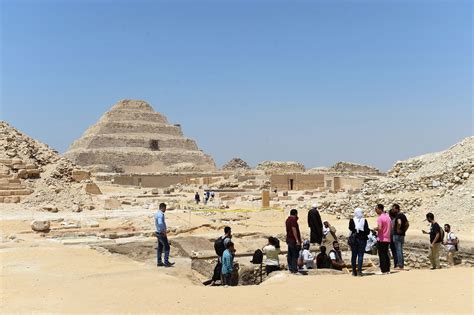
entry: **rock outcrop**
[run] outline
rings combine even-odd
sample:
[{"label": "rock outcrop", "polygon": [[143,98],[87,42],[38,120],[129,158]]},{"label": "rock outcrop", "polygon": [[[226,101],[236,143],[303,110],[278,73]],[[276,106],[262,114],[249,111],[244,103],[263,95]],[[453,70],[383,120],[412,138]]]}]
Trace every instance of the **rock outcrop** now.
[{"label": "rock outcrop", "polygon": [[184,164],[188,170],[190,164],[194,170],[211,171],[215,169],[215,164],[212,158],[198,149],[195,141],[184,137],[180,125],[170,125],[165,116],[155,111],[147,102],[138,100],[122,100],[113,106],[110,111],[106,112],[97,123],[89,128],[80,139],[76,140],[64,155],[77,164],[93,171],[134,173],[141,172],[157,172],[178,169]]}]

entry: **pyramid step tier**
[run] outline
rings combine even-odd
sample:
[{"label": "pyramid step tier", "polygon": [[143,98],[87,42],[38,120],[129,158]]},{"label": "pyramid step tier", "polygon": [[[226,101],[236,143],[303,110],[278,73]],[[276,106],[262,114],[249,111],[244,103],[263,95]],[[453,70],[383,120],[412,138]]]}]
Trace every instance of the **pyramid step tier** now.
[{"label": "pyramid step tier", "polygon": [[161,114],[156,112],[144,111],[140,111],[129,109],[121,109],[119,110],[111,111],[104,114],[103,119],[104,121],[108,120],[109,121],[137,121],[150,122],[162,124],[169,124],[165,116]]},{"label": "pyramid step tier", "polygon": [[103,165],[105,160],[111,169],[103,171],[128,172],[157,172],[164,171],[171,166],[182,163],[192,163],[197,167],[204,171],[215,170],[215,165],[213,159],[209,156],[200,151],[180,151],[176,152],[170,151],[151,151],[147,149],[139,148],[103,148],[99,149],[78,149],[69,151],[64,155],[68,158],[73,159],[77,163],[85,167],[93,167],[96,165]]},{"label": "pyramid step tier", "polygon": [[86,135],[97,134],[122,134],[145,133],[152,133],[170,135],[179,136],[183,136],[181,129],[181,127],[173,125],[164,124],[152,122],[132,121],[105,121],[97,124],[92,127],[88,130]]},{"label": "pyramid step tier", "polygon": [[86,136],[78,140],[71,146],[70,150],[85,148],[89,149],[111,147],[115,148],[124,147],[128,147],[132,148],[135,147],[159,151],[188,150],[199,150],[194,140],[188,139],[188,138],[148,133],[148,134],[125,135],[121,134],[102,134]]}]

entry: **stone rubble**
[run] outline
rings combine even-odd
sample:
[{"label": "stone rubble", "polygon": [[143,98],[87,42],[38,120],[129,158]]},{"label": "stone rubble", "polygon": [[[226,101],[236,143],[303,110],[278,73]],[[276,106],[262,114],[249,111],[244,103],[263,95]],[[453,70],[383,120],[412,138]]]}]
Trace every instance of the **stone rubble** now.
[{"label": "stone rubble", "polygon": [[474,170],[474,137],[469,137],[445,151],[423,155],[415,158],[397,162],[388,173],[388,177],[381,177],[368,182],[364,185],[360,193],[352,195],[346,195],[342,198],[329,199],[321,202],[321,208],[330,213],[340,213],[347,217],[351,217],[355,207],[363,207],[368,215],[375,215],[373,209],[376,203],[381,203],[390,206],[394,203],[399,203],[404,212],[422,211],[440,213],[442,218],[449,218],[450,214],[445,213],[447,208],[456,209],[458,218],[468,218],[472,220],[469,216],[472,209],[472,194],[474,190],[474,182],[472,174]]},{"label": "stone rubble", "polygon": [[305,166],[301,163],[293,161],[284,162],[278,161],[263,161],[257,165],[256,169],[259,170],[265,171],[267,173],[281,173],[300,172],[304,172],[305,170]]},{"label": "stone rubble", "polygon": [[93,204],[93,200],[82,188],[78,176],[87,177],[79,168],[66,158],[60,156],[57,151],[42,143],[25,135],[2,120],[0,126],[0,172],[0,202],[11,202],[16,203],[20,202],[31,207],[36,207],[40,210],[45,206],[44,211],[55,212],[59,210],[65,210],[75,205]]},{"label": "stone rubble", "polygon": [[237,157],[232,159],[224,165],[222,166],[222,170],[228,171],[245,170],[250,170],[251,168],[246,161],[245,161],[240,158]]}]

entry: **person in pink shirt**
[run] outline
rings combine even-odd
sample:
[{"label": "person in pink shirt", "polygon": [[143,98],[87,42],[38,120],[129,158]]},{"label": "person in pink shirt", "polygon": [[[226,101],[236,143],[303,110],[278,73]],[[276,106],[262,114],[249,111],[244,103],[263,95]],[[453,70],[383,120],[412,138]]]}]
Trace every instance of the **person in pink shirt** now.
[{"label": "person in pink shirt", "polygon": [[381,203],[376,205],[375,210],[378,216],[377,222],[377,226],[375,229],[378,233],[378,239],[377,246],[380,264],[380,269],[383,274],[390,274],[390,263],[389,250],[391,238],[391,220],[388,214],[384,211],[384,207]]}]

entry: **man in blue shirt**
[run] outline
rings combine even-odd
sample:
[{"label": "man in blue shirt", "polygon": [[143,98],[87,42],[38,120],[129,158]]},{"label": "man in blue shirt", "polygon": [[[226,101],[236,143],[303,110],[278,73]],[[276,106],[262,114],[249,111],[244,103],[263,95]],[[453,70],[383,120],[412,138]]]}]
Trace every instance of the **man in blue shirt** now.
[{"label": "man in blue shirt", "polygon": [[[156,235],[158,240],[157,253],[157,266],[171,267],[175,264],[169,261],[170,246],[167,237],[167,228],[165,220],[166,204],[160,202],[159,209],[155,215]],[[164,250],[164,264],[162,258],[163,248]]]},{"label": "man in blue shirt", "polygon": [[226,248],[227,248],[224,252],[222,256],[222,267],[221,271],[222,277],[222,283],[225,287],[231,285],[231,281],[233,269],[233,263],[235,250],[234,248],[234,244],[230,241],[226,243]]}]

